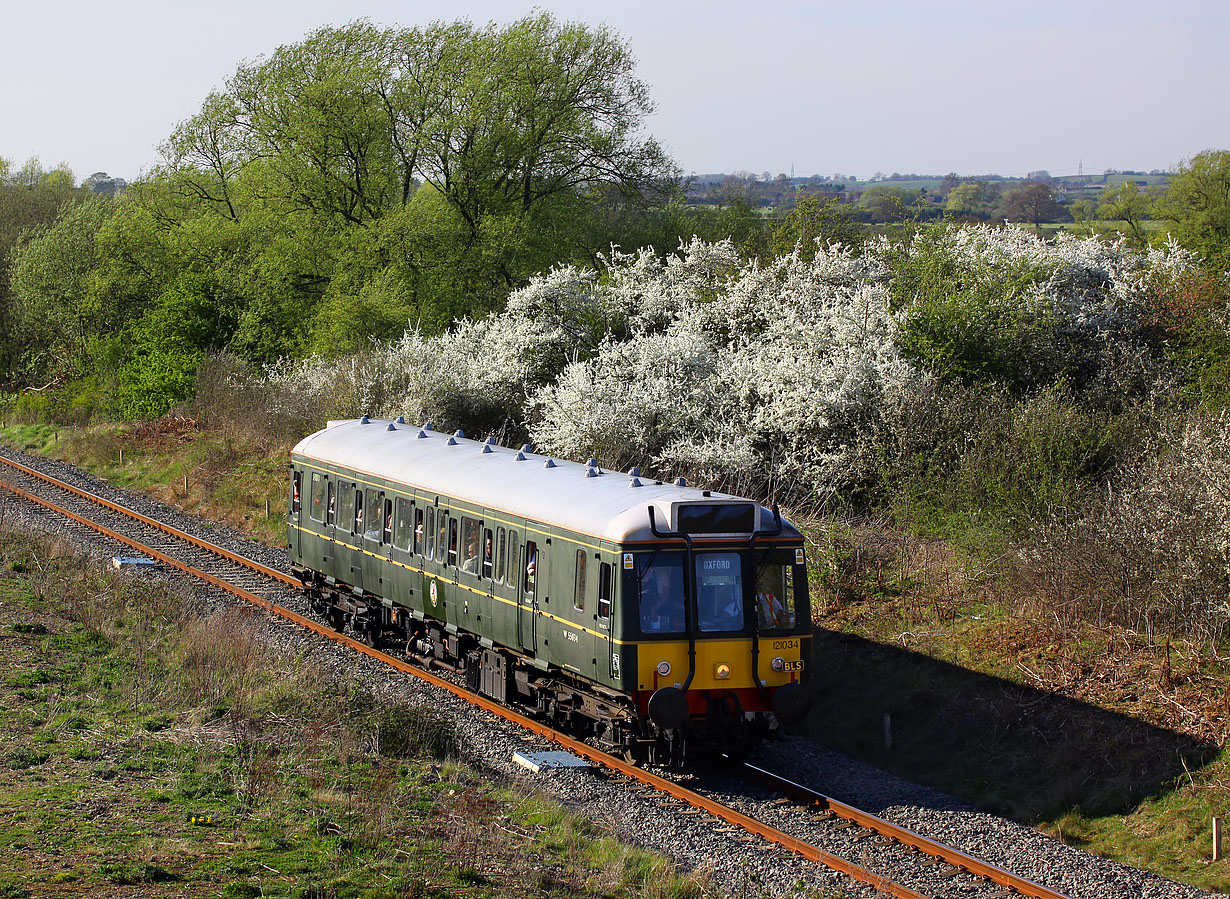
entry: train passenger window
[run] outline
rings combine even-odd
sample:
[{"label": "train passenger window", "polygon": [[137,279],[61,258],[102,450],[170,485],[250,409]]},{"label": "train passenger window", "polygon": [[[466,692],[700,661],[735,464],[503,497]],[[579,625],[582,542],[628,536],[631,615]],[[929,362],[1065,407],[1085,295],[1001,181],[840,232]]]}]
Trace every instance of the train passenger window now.
[{"label": "train passenger window", "polygon": [[410,547],[412,531],[411,523],[412,519],[412,505],[405,497],[397,497],[395,501],[394,530],[392,542],[399,550],[408,551]]},{"label": "train passenger window", "polygon": [[416,508],[414,514],[414,525],[413,550],[416,555],[422,556],[424,552],[424,511],[420,508]]},{"label": "train passenger window", "polygon": [[354,505],[353,532],[357,535],[361,535],[363,531],[364,507],[364,495],[362,489],[356,488],[354,496]]},{"label": "train passenger window", "polygon": [[[460,566],[463,572],[470,574],[477,575],[480,569],[479,521],[464,515],[461,519],[461,546],[463,550],[462,560]],[[455,546],[455,533],[451,537]]]},{"label": "train passenger window", "polygon": [[539,563],[538,552],[536,542],[527,540],[525,544],[526,565],[523,586],[524,592],[531,595],[535,592],[536,576]]},{"label": "train passenger window", "polygon": [[458,521],[454,518],[450,519],[447,512],[444,517],[448,525],[447,531],[448,535],[448,556],[447,560],[449,565],[457,566],[458,562]]},{"label": "train passenger window", "polygon": [[311,495],[309,513],[312,520],[319,522],[325,522],[325,511],[327,507],[328,489],[328,479],[318,472],[313,472],[311,480]]},{"label": "train passenger window", "polygon": [[761,630],[793,629],[796,623],[794,580],[792,560],[788,557],[771,559],[757,567],[756,592],[758,623]]},{"label": "train passenger window", "polygon": [[393,514],[393,499],[384,499],[384,514],[383,518],[384,524],[382,542],[387,545],[391,545],[393,541],[393,531],[394,527]]},{"label": "train passenger window", "polygon": [[448,528],[448,512],[442,509],[438,509],[436,518],[437,520],[436,537],[436,560],[442,562],[446,560],[447,556],[446,552],[447,548]]},{"label": "train passenger window", "polygon": [[603,619],[609,619],[611,615],[612,597],[612,565],[604,562],[599,565],[598,598],[597,615]]},{"label": "train passenger window", "polygon": [[327,481],[327,524],[333,525],[335,520],[336,486],[333,481]]},{"label": "train passenger window", "polygon": [[337,502],[337,522],[348,530],[353,530],[356,513],[356,493],[354,484],[339,484]]},{"label": "train passenger window", "polygon": [[517,569],[518,563],[518,536],[516,532],[510,529],[508,532],[508,546],[506,558],[506,568],[505,583],[515,587],[518,581]]},{"label": "train passenger window", "polygon": [[493,574],[493,534],[491,529],[487,528],[483,530],[482,553],[482,567],[481,571],[483,579],[491,579]]},{"label": "train passenger window", "polygon": [[436,538],[435,523],[435,515],[436,511],[435,507],[428,507],[426,511],[426,522],[425,526],[426,544],[426,553],[425,558],[430,559],[434,559],[435,553]]},{"label": "train passenger window", "polygon": [[695,554],[695,574],[696,596],[700,630],[705,632],[738,631],[744,628],[743,582],[740,556],[733,552],[704,552]]},{"label": "train passenger window", "polygon": [[495,568],[495,578],[498,582],[503,583],[505,578],[506,538],[504,527],[497,528],[496,543]]},{"label": "train passenger window", "polygon": [[295,469],[292,473],[290,513],[297,514],[300,510],[302,473]]},{"label": "train passenger window", "polygon": [[586,553],[584,549],[578,549],[576,555],[576,566],[574,586],[574,599],[573,606],[575,610],[583,611],[585,607],[586,581]]},{"label": "train passenger window", "polygon": [[683,633],[686,627],[684,560],[681,552],[637,553],[635,568],[625,572],[624,596],[636,596],[641,630],[648,635],[674,634]]},{"label": "train passenger window", "polygon": [[372,542],[380,542],[384,527],[384,505],[380,491],[367,489],[364,507],[367,517],[361,522],[364,526],[363,532],[366,539]]}]

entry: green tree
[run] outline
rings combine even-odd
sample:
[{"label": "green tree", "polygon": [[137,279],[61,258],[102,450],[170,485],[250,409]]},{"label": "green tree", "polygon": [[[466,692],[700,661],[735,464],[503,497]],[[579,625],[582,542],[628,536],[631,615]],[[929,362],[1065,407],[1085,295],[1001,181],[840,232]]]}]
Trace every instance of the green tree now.
[{"label": "green tree", "polygon": [[948,197],[945,207],[947,213],[955,217],[971,217],[983,219],[989,217],[991,201],[986,182],[980,181],[962,183],[956,186],[948,193]]},{"label": "green tree", "polygon": [[1202,255],[1220,269],[1230,268],[1230,150],[1206,150],[1178,166],[1170,180],[1168,189],[1161,207],[1165,215],[1175,223],[1173,232],[1183,246]]},{"label": "green tree", "polygon": [[804,258],[814,258],[818,241],[825,243],[838,243],[853,247],[861,247],[864,237],[863,230],[851,213],[850,208],[833,197],[810,194],[801,197],[772,233],[771,248],[775,255],[785,255],[798,247]]},{"label": "green tree", "polygon": [[1032,223],[1038,231],[1042,222],[1053,222],[1058,220],[1063,213],[1062,208],[1049,185],[1038,182],[1008,193],[1004,200],[1004,214],[1006,219],[1013,222]]},{"label": "green tree", "polygon": [[1134,182],[1129,180],[1121,183],[1118,187],[1105,191],[1100,198],[1097,210],[1098,218],[1104,221],[1113,221],[1122,222],[1128,227],[1128,236],[1134,246],[1143,247],[1147,244],[1147,236],[1143,229],[1143,222],[1150,217],[1154,204],[1153,197]]}]

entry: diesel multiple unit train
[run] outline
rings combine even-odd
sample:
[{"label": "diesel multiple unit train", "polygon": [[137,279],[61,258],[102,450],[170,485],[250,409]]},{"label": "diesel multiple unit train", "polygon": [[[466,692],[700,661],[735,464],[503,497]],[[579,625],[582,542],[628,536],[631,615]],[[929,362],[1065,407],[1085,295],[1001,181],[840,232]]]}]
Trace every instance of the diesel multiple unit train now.
[{"label": "diesel multiple unit train", "polygon": [[471,689],[502,702],[519,705],[636,760],[678,767],[690,747],[743,753],[778,723],[793,724],[807,714],[808,694],[802,683],[811,640],[802,535],[773,511],[747,499],[641,477],[601,470],[593,459],[583,465],[432,430],[431,426],[366,418],[335,422],[302,440],[292,451],[288,539],[292,565],[317,607],[338,629],[349,627],[367,642],[393,647],[422,662],[461,673]]}]

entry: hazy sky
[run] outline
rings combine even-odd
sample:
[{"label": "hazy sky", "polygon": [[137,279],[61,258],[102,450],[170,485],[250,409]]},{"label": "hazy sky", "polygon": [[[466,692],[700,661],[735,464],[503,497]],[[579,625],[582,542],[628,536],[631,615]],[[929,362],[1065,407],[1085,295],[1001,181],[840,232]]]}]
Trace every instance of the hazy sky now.
[{"label": "hazy sky", "polygon": [[[870,176],[876,172],[1022,175],[1039,168],[1058,174],[1119,169],[1166,169],[1206,148],[1230,148],[1230,52],[1230,4],[1213,0],[1080,0],[1017,2],[946,0],[686,2],[546,0],[537,4],[562,19],[609,24],[628,42],[658,105],[647,129],[668,147],[685,172],[762,171]],[[0,69],[0,155],[18,164],[36,155],[47,168],[64,161],[81,178],[99,170],[131,180],[159,160],[157,145],[245,60],[254,60],[318,27],[366,18],[383,25],[417,25],[435,20],[512,21],[535,7],[491,0],[352,0],[217,0],[188,4],[149,0],[48,0],[6,5]]]}]

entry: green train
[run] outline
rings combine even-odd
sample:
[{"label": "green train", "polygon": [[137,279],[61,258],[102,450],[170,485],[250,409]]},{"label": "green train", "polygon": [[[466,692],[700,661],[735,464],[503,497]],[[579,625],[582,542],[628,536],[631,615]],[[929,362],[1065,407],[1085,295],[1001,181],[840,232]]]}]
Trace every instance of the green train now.
[{"label": "green train", "polygon": [[802,535],[776,512],[747,499],[628,474],[605,471],[593,460],[581,465],[433,429],[366,417],[336,422],[300,441],[292,451],[288,538],[292,566],[320,613],[369,642],[464,676],[470,689],[504,703],[518,705],[633,760],[677,767],[696,749],[743,754],[778,725],[801,721],[810,701],[803,683],[812,638]]}]

